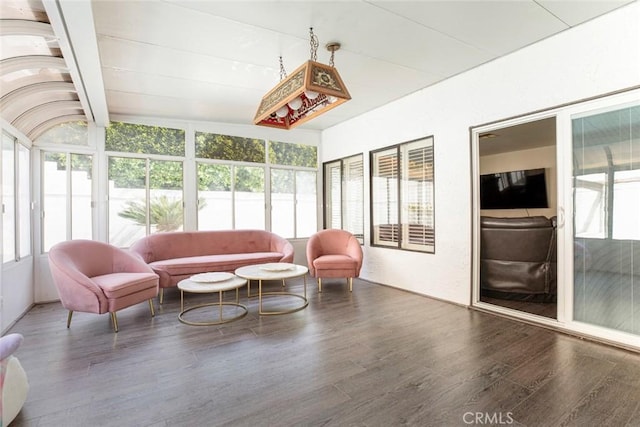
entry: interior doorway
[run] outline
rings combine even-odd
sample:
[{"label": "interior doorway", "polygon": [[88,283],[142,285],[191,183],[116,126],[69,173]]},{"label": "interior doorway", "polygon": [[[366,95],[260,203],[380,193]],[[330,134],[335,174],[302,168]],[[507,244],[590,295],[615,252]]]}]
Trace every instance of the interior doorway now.
[{"label": "interior doorway", "polygon": [[519,121],[482,128],[478,134],[476,154],[477,164],[475,210],[478,235],[476,245],[479,273],[476,300],[493,306],[550,319],[557,319],[557,214],[558,208],[557,193],[556,116],[550,116],[528,121]]}]

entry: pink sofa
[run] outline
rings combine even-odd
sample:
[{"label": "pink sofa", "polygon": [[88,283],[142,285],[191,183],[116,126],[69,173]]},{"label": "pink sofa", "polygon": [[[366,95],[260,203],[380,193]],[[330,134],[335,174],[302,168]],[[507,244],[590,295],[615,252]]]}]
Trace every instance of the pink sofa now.
[{"label": "pink sofa", "polygon": [[273,233],[262,230],[219,230],[211,231],[176,232],[157,233],[141,238],[132,245],[130,250],[139,255],[159,276],[160,300],[162,304],[163,288],[176,287],[178,282],[195,274],[207,272],[234,272],[237,268],[249,265],[276,262],[292,262],[294,254],[293,246],[285,239]]}]

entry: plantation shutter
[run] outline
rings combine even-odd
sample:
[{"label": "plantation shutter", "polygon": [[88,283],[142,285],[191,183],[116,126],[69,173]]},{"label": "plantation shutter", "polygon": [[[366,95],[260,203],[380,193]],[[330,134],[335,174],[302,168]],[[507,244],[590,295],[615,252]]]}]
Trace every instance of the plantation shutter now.
[{"label": "plantation shutter", "polygon": [[398,198],[398,181],[399,177],[398,160],[398,149],[394,148],[372,153],[372,163],[373,167],[372,182],[372,206],[373,244],[396,247],[398,247],[399,243]]},{"label": "plantation shutter", "polygon": [[433,142],[430,138],[406,144],[402,148],[403,159],[402,164],[403,168],[402,181],[402,217],[403,231],[402,248],[433,251],[435,245],[433,203],[434,196],[433,192],[434,184],[433,161]]},{"label": "plantation shutter", "polygon": [[348,158],[344,160],[344,171],[343,194],[344,198],[343,205],[345,206],[344,213],[343,229],[349,231],[357,238],[360,243],[363,243],[364,235],[364,214],[363,210],[364,202],[364,181],[363,158],[362,154]]},{"label": "plantation shutter", "polygon": [[325,228],[342,228],[342,206],[341,183],[341,162],[339,161],[325,164]]}]

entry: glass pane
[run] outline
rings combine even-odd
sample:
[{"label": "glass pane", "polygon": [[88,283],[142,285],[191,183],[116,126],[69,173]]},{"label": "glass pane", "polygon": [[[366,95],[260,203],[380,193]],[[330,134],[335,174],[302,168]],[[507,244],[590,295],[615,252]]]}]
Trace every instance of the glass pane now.
[{"label": "glass pane", "polygon": [[324,170],[325,182],[325,199],[324,203],[325,207],[325,227],[329,229],[332,228],[342,228],[342,205],[341,182],[341,161],[334,162],[325,164]]},{"label": "glass pane", "polygon": [[200,158],[241,161],[259,163],[265,163],[266,159],[265,154],[265,144],[264,140],[200,132],[196,132],[196,157]]},{"label": "glass pane", "polygon": [[573,119],[574,180],[575,184],[574,197],[574,319],[580,321],[629,333],[640,334],[640,220],[640,121],[640,105],[609,112]]},{"label": "glass pane", "polygon": [[16,227],[15,214],[16,209],[15,202],[15,157],[14,150],[15,144],[14,139],[3,133],[2,142],[2,209],[3,231],[3,262],[14,261],[16,257],[15,248],[16,237],[15,232]]},{"label": "glass pane", "polygon": [[317,168],[317,147],[308,145],[269,141],[269,161],[273,164],[295,166],[310,167]]},{"label": "glass pane", "polygon": [[43,251],[48,252],[51,247],[57,243],[67,240],[67,200],[68,196],[67,175],[68,154],[64,153],[45,152],[43,157],[42,174],[43,211],[44,215],[42,236],[43,240]]},{"label": "glass pane", "polygon": [[613,214],[612,220],[613,224],[612,237],[615,239],[622,239],[640,241],[640,163],[637,163],[637,169],[615,172],[614,177]]},{"label": "glass pane", "polygon": [[235,229],[265,229],[265,188],[264,184],[265,172],[263,167],[246,167],[235,167],[234,196]]},{"label": "glass pane", "polygon": [[343,214],[344,220],[344,229],[354,234],[361,244],[364,242],[364,182],[363,159],[363,155],[359,155],[344,160],[344,200],[345,210]]},{"label": "glass pane", "polygon": [[574,216],[574,220],[575,226],[574,231],[576,237],[587,238],[605,238],[605,206],[606,202],[605,195],[605,187],[606,175],[602,173],[591,174],[575,176],[574,183],[575,186],[574,195],[575,204],[576,208]]},{"label": "glass pane", "polygon": [[231,179],[232,167],[229,165],[210,164],[198,163],[197,168],[198,172],[198,230],[212,230],[233,229],[233,201],[231,187]]},{"label": "glass pane", "polygon": [[271,231],[285,238],[295,238],[295,211],[294,184],[295,174],[293,170],[273,169],[271,171]]},{"label": "glass pane", "polygon": [[176,161],[164,161],[150,160],[149,180],[150,192],[150,215],[149,217],[151,233],[160,232],[183,231],[183,163]]},{"label": "glass pane", "polygon": [[296,237],[299,238],[309,237],[316,232],[318,228],[317,219],[317,176],[316,172],[308,171],[296,171],[295,175],[296,181]]},{"label": "glass pane", "polygon": [[156,154],[180,156],[184,156],[185,150],[185,131],[180,129],[174,129],[155,126],[140,125],[120,122],[112,122],[106,129],[106,139],[105,146],[107,151],[125,152],[149,154]]},{"label": "glass pane", "polygon": [[372,175],[372,217],[373,233],[372,240],[373,244],[397,247],[399,239],[398,196],[398,180],[399,176],[397,147],[391,149],[373,153],[372,158],[372,164],[373,168]]},{"label": "glass pane", "polygon": [[48,130],[38,137],[35,142],[38,144],[55,144],[88,145],[88,137],[87,122],[77,121],[75,122],[71,122],[63,123]]},{"label": "glass pane", "polygon": [[71,154],[71,197],[72,239],[92,239],[92,220],[93,216],[92,207],[92,155]]},{"label": "glass pane", "polygon": [[32,253],[31,248],[31,195],[30,186],[31,182],[30,165],[30,153],[29,149],[18,143],[18,175],[19,231],[19,252],[20,257],[24,257],[28,256]]},{"label": "glass pane", "polygon": [[121,247],[128,247],[136,240],[146,235],[147,214],[146,191],[146,160],[116,157],[110,157],[108,161],[109,197],[109,243]]}]

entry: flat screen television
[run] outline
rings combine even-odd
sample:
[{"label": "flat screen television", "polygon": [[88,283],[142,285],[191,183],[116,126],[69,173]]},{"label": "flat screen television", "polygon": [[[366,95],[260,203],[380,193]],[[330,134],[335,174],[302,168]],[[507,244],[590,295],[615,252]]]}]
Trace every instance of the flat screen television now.
[{"label": "flat screen television", "polygon": [[538,169],[520,170],[487,174],[480,177],[480,201],[481,209],[515,209],[538,208],[548,208],[545,172],[544,168]]}]

